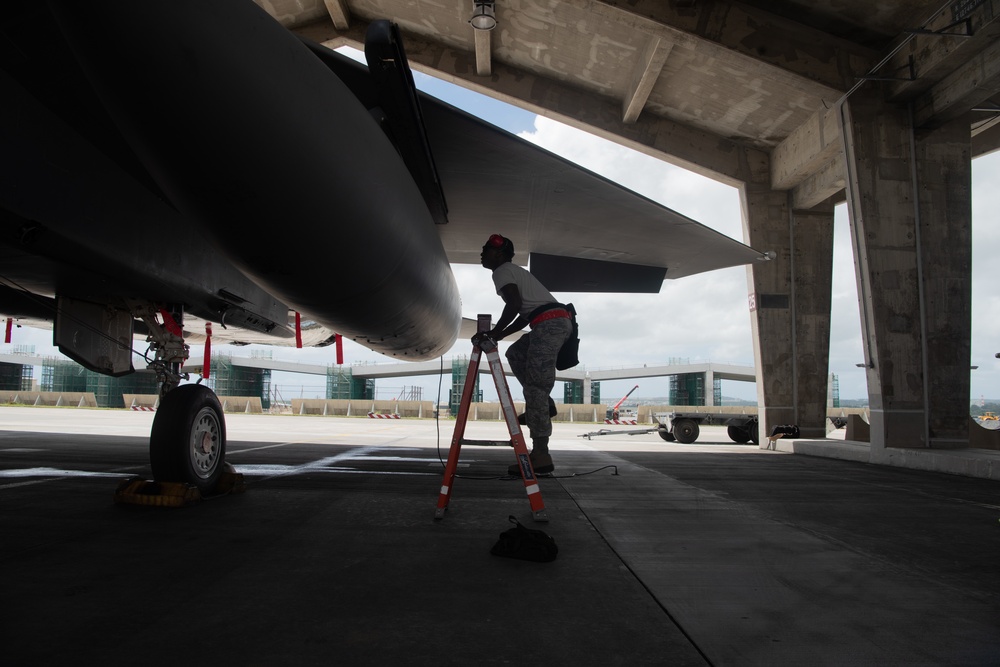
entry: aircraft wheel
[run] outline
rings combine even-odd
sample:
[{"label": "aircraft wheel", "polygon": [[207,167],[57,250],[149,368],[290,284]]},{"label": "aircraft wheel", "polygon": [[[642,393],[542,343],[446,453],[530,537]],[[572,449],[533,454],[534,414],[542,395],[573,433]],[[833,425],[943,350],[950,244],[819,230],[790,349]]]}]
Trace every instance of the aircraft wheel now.
[{"label": "aircraft wheel", "polygon": [[759,445],[759,421],[755,419],[748,423],[746,427],[749,432],[751,441],[756,445]]},{"label": "aircraft wheel", "polygon": [[673,434],[667,429],[665,425],[660,424],[657,429],[658,435],[664,440],[672,443],[675,439]]},{"label": "aircraft wheel", "polygon": [[185,482],[196,486],[203,493],[209,493],[213,491],[224,469],[225,447],[226,443],[224,418],[221,404],[213,392],[205,386],[192,384],[179,386],[162,398],[153,421],[150,438],[150,461],[155,481]]},{"label": "aircraft wheel", "polygon": [[746,428],[734,425],[730,425],[727,429],[728,435],[732,441],[740,444],[744,444],[750,441],[750,434]]},{"label": "aircraft wheel", "polygon": [[694,443],[700,432],[700,428],[697,422],[691,419],[681,419],[673,423],[672,433],[677,442],[688,444]]}]

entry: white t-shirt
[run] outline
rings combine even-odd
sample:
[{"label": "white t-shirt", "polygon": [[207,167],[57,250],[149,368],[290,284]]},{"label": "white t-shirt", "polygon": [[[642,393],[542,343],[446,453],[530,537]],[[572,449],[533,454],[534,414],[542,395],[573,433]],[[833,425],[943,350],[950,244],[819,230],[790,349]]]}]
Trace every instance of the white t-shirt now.
[{"label": "white t-shirt", "polygon": [[525,269],[510,262],[506,262],[493,270],[492,277],[498,295],[501,295],[501,288],[509,284],[516,285],[521,295],[522,305],[519,314],[525,316],[529,315],[533,310],[542,305],[556,302],[555,298],[542,284],[538,279]]}]

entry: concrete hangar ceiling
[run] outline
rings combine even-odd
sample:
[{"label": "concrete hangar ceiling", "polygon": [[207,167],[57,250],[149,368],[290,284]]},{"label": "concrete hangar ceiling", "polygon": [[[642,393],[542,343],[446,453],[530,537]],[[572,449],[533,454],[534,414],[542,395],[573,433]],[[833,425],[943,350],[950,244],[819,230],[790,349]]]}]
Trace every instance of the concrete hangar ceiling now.
[{"label": "concrete hangar ceiling", "polygon": [[974,157],[1000,148],[1000,46],[997,42],[1000,5],[996,0],[917,1],[859,0],[750,0],[742,3],[717,0],[498,0],[495,4],[496,27],[491,31],[475,30],[469,22],[475,3],[471,0],[258,0],[258,4],[292,31],[334,48],[344,44],[361,48],[369,21],[387,18],[399,24],[412,68],[581,128],[724,182],[747,182],[750,173],[768,170],[772,190],[790,190],[795,208],[807,209],[830,199],[844,199],[844,161],[834,109],[836,102],[857,85],[881,85],[888,101],[913,104],[916,127],[932,128],[968,114]]}]

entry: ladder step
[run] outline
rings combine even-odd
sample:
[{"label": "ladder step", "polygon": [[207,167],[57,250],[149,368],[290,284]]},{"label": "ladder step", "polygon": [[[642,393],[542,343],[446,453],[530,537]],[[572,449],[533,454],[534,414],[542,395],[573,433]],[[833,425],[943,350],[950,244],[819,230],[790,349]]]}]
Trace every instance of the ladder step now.
[{"label": "ladder step", "polygon": [[463,439],[459,442],[464,445],[491,446],[503,446],[512,447],[513,445],[512,441],[508,440],[479,440]]}]

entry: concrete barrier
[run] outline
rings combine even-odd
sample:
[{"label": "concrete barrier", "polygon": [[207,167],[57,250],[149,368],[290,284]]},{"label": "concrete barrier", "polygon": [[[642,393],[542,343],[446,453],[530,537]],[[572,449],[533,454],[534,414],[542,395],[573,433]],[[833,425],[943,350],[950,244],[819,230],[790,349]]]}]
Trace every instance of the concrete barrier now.
[{"label": "concrete barrier", "polygon": [[159,394],[123,394],[123,401],[126,409],[148,411],[153,411],[158,407],[159,401]]},{"label": "concrete barrier", "polygon": [[98,407],[94,392],[48,392],[26,391],[0,391],[0,403],[24,405],[79,407],[89,407],[94,408]]},{"label": "concrete barrier", "polygon": [[350,416],[350,409],[351,401],[339,399],[292,399],[291,403],[292,409],[292,414],[301,415],[346,416]]},{"label": "concrete barrier", "polygon": [[858,414],[849,414],[847,417],[845,440],[860,442],[870,442],[870,425]]},{"label": "concrete barrier", "polygon": [[218,396],[223,408],[223,412],[233,413],[256,414],[262,414],[263,412],[261,397],[256,396]]},{"label": "concrete barrier", "polygon": [[434,404],[430,401],[412,401],[353,399],[292,399],[292,413],[298,415],[347,416],[365,416],[369,413],[384,414],[398,414],[402,417],[423,418],[432,418],[434,414]]},{"label": "concrete barrier", "polygon": [[429,401],[403,401],[396,400],[388,402],[391,404],[386,406],[381,406],[382,413],[398,414],[402,417],[407,418],[414,418],[433,417],[433,402]]},{"label": "concrete barrier", "polygon": [[603,422],[607,410],[607,406],[600,404],[557,404],[558,413],[554,420],[575,423],[579,422],[586,423],[596,423]]}]

